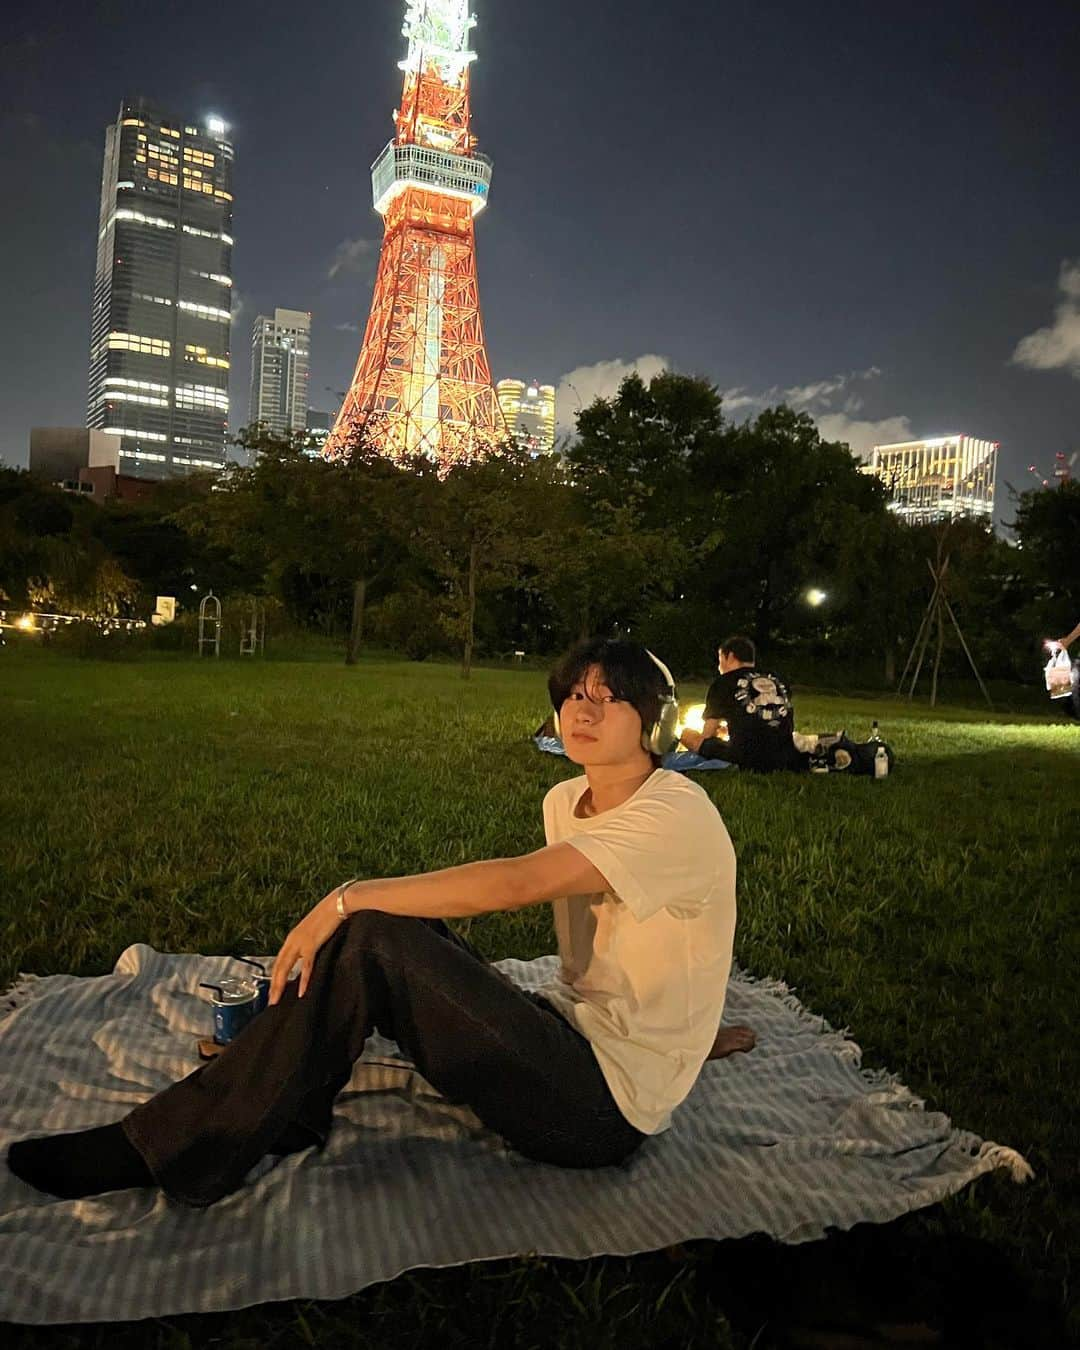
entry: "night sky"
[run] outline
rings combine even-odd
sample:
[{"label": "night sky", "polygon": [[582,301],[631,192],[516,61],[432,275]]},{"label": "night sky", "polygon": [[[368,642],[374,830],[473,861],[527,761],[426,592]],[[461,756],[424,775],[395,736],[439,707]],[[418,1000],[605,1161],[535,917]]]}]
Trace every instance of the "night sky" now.
[{"label": "night sky", "polygon": [[[876,441],[963,431],[1003,442],[998,515],[1010,516],[1003,480],[1030,485],[1029,462],[1049,472],[1055,451],[1080,447],[1080,30],[1075,3],[874,5],[862,0],[707,0],[475,0],[474,132],[496,163],[490,207],[477,222],[481,296],[493,373],[560,384],[560,418],[614,386],[630,362],[649,374],[664,365],[714,379],[738,419],[781,396],[815,414],[825,433],[865,449]],[[400,91],[402,0],[274,0],[158,5],[38,0],[4,22],[0,61],[4,313],[0,355],[0,458],[24,464],[30,425],[83,424],[103,134],[125,92],[146,94],[186,121],[222,115],[236,147],[232,427],[246,421],[251,320],[280,306],[313,311],[312,406],[330,408],[350,378],[370,300],[382,224],[371,209],[369,165],[388,139]]]}]

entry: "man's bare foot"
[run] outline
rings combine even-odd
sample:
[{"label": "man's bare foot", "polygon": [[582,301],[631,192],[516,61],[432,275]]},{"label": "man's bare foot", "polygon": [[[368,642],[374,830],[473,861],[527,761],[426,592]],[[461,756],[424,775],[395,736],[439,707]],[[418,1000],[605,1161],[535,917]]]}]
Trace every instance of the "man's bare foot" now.
[{"label": "man's bare foot", "polygon": [[738,1025],[736,1026],[721,1026],[707,1059],[712,1060],[720,1059],[738,1052],[750,1052],[756,1044],[756,1035],[749,1026]]}]

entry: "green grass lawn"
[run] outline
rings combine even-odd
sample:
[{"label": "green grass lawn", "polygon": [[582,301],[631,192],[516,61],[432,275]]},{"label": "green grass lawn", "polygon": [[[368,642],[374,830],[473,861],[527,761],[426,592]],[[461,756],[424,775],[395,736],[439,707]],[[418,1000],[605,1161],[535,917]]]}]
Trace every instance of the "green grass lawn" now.
[{"label": "green grass lawn", "polygon": [[[1080,927],[1075,908],[1080,794],[1080,727],[1039,714],[1009,714],[805,693],[797,700],[800,730],[847,729],[861,739],[877,715],[900,760],[889,780],[700,775],[725,818],[739,857],[737,959],[754,973],[785,978],[809,1007],[852,1031],[870,1067],[887,1066],[960,1125],[1024,1152],[1037,1174],[1025,1188],[990,1176],[948,1203],[879,1230],[865,1229],[793,1250],[765,1242],[695,1243],[677,1252],[578,1263],[532,1259],[410,1275],[337,1304],[294,1304],[131,1327],[14,1331],[8,1345],[412,1345],[753,1346],[816,1344],[805,1327],[925,1326],[932,1345],[1052,1346],[1080,1328],[1071,1264],[1080,1248],[1077,1009]],[[388,875],[525,851],[543,843],[540,802],[548,786],[577,769],[536,752],[527,736],[546,713],[544,678],[538,672],[477,670],[466,684],[450,666],[379,662],[90,662],[10,649],[0,653],[4,769],[0,779],[0,989],[20,971],[102,974],[132,941],[176,951],[273,951],[291,923],[335,882],[351,875]],[[533,956],[554,946],[546,907],[473,922],[469,936],[488,956]]]}]

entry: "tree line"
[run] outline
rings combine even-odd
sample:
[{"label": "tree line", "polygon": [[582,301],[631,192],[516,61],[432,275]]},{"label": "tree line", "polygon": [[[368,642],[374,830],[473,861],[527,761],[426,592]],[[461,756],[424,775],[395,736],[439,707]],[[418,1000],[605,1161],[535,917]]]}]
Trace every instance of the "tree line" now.
[{"label": "tree line", "polygon": [[1011,542],[973,521],[910,527],[889,510],[886,492],[844,444],[824,440],[810,417],[779,405],[739,425],[724,418],[721,396],[709,381],[664,372],[647,383],[631,374],[612,398],[598,400],[578,414],[576,432],[561,455],[533,458],[514,450],[438,475],[428,461],[392,464],[358,439],[346,464],[306,455],[301,439],[276,439],[257,426],[239,435],[246,459],[219,474],[163,483],[148,500],[95,505],[14,470],[0,470],[0,604],[11,610],[38,608],[92,615],[147,615],[157,595],[174,595],[190,613],[199,594],[272,598],[295,626],[340,636],[350,663],[368,640],[417,658],[458,653],[466,677],[476,656],[553,653],[583,634],[631,635],[658,649],[681,674],[708,672],[719,636],[746,631],[778,662],[786,652],[893,684],[918,629],[932,586],[927,565],[942,547],[950,559],[950,596],[976,660],[987,676],[1031,677],[1040,639],[1080,620],[1080,485],[1016,493]]}]

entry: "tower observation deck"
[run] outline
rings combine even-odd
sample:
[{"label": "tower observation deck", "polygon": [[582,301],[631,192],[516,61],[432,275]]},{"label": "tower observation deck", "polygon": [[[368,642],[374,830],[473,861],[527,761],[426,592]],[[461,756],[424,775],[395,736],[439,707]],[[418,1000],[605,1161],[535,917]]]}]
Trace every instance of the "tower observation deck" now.
[{"label": "tower observation deck", "polygon": [[506,428],[492,383],[481,323],[475,256],[474,219],[487,205],[492,173],[491,160],[477,152],[470,126],[469,71],[476,54],[469,49],[469,34],[475,23],[467,0],[407,0],[403,34],[408,40],[401,105],[394,115],[395,135],[372,165],[373,206],[384,221],[384,236],[371,308],[354,377],[323,452],[330,459],[347,458],[360,443],[397,460],[422,454],[445,470],[498,449],[506,442]]}]

